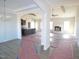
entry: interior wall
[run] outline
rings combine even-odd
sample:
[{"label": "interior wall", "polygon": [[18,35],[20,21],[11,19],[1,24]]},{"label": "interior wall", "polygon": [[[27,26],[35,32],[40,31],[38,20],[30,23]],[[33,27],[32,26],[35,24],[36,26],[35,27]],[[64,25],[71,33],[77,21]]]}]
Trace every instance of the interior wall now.
[{"label": "interior wall", "polygon": [[[30,9],[26,11],[26,10],[23,11],[17,14],[23,16],[25,14],[33,13],[38,14],[39,14],[40,19],[43,19],[42,18],[43,13],[40,8],[35,8],[37,9]],[[37,23],[40,23],[37,25],[38,27],[37,31],[41,31],[41,25],[42,27],[41,22],[41,20]],[[31,21],[29,20],[27,21],[26,22],[26,28],[28,28],[28,24],[27,23]],[[36,27],[36,26],[35,25],[35,27]]]},{"label": "interior wall", "polygon": [[[40,23],[39,22],[41,21],[38,20],[36,21],[34,21],[34,29],[35,27],[36,31],[40,30],[39,25],[40,27]],[[28,30],[28,22],[30,22],[30,23],[34,20],[30,19],[28,20],[26,20],[26,27]],[[32,25],[33,25],[32,23],[31,26]]]},{"label": "interior wall", "polygon": [[26,25],[25,25],[28,30],[28,22],[32,23],[31,22],[32,19],[26,19]]},{"label": "interior wall", "polygon": [[63,31],[63,22],[64,22],[62,18],[54,18],[53,21],[53,32],[54,30],[55,25],[56,26],[60,26],[61,28],[62,33]]},{"label": "interior wall", "polygon": [[64,21],[70,21],[70,27],[69,32],[73,34],[74,33],[75,23],[75,17],[71,17],[73,18],[56,18],[52,19],[53,21],[53,32],[54,30],[55,25],[56,26],[60,26],[61,28],[61,32],[64,33]]},{"label": "interior wall", "polygon": [[18,27],[17,29],[18,25],[18,21],[16,15],[10,15],[10,17],[5,19],[5,20],[2,18],[0,18],[0,43],[3,42],[11,40],[19,38],[18,37]]},{"label": "interior wall", "polygon": [[[79,6],[77,9],[75,20],[76,18],[76,35],[78,39],[79,37]],[[79,40],[78,43],[79,45]]]}]

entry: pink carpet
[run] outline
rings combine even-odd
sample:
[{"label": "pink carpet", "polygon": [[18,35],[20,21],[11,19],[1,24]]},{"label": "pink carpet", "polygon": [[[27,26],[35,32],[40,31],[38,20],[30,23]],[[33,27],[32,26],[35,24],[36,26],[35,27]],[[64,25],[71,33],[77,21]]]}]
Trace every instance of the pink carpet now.
[{"label": "pink carpet", "polygon": [[[23,37],[22,41],[21,42],[21,46],[19,55],[19,59],[40,59],[39,55],[37,54],[34,48],[34,44],[35,44],[40,41],[40,36],[32,35],[30,36]],[[73,46],[74,42],[73,39],[63,39],[57,44],[55,45],[57,45],[55,49],[51,54],[49,57],[49,59],[74,59],[73,54]]]},{"label": "pink carpet", "polygon": [[40,59],[34,48],[34,44],[36,43],[36,40],[34,36],[30,36],[30,38],[28,35],[27,37],[23,37],[22,42],[21,40],[21,45],[19,58],[22,59]]},{"label": "pink carpet", "polygon": [[49,59],[74,59],[73,52],[73,46],[74,42],[73,39],[62,39],[59,43],[58,45],[49,57]]}]

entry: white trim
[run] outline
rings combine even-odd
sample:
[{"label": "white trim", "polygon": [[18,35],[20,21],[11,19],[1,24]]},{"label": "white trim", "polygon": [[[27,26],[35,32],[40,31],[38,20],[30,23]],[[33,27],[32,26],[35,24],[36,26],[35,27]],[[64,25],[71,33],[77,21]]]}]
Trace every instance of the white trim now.
[{"label": "white trim", "polygon": [[13,11],[17,12],[21,11],[32,8],[36,8],[37,6],[38,5],[35,4],[31,5],[27,7],[24,7]]}]

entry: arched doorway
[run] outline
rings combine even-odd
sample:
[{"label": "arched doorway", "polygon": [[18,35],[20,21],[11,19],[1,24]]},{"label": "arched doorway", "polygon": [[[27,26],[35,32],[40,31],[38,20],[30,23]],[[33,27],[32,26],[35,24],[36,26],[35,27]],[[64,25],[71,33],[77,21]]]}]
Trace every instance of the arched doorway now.
[{"label": "arched doorway", "polygon": [[39,31],[40,31],[40,20],[41,22],[39,15],[34,13],[30,13],[23,15],[21,18],[21,25],[22,35],[26,35],[33,34]]}]

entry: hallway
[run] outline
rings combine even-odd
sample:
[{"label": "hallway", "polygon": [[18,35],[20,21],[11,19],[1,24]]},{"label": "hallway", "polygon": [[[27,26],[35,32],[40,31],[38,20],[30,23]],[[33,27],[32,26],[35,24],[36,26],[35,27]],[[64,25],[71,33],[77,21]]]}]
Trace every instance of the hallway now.
[{"label": "hallway", "polygon": [[[51,43],[51,47],[46,51],[42,50],[42,48],[40,48],[40,35],[36,34],[32,35],[30,35],[25,37],[24,36],[21,44],[20,53],[20,59],[74,59],[74,53],[73,55],[74,51],[74,44],[75,42],[73,37],[68,39],[69,38],[63,38],[61,34],[54,34],[54,37],[52,38],[53,40]],[[52,43],[53,41],[53,45]]]}]

